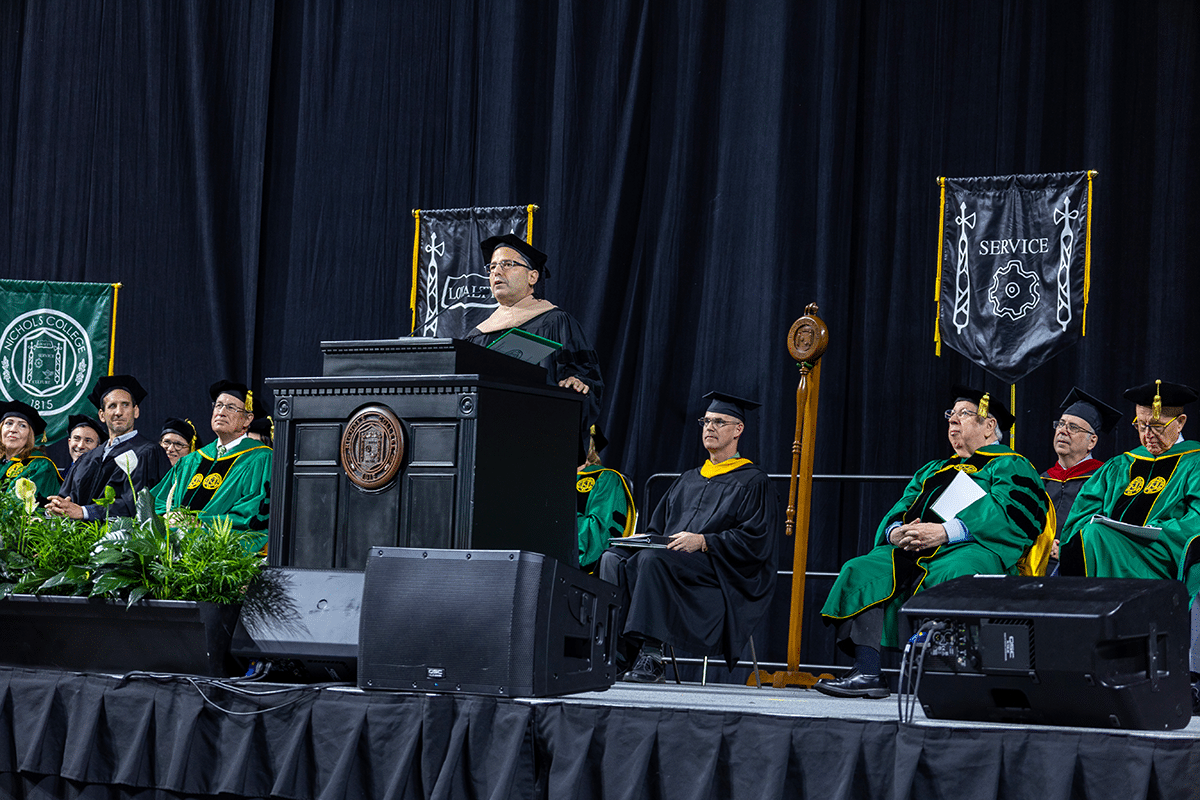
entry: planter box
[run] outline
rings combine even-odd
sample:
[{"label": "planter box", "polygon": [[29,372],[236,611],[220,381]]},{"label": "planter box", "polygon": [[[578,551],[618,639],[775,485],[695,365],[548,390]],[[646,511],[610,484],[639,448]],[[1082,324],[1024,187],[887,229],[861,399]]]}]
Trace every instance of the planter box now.
[{"label": "planter box", "polygon": [[123,602],[77,597],[14,595],[0,600],[0,665],[121,674],[137,670],[225,677],[237,674],[236,666],[229,658],[229,645],[241,606],[185,601],[142,600],[127,609]]}]

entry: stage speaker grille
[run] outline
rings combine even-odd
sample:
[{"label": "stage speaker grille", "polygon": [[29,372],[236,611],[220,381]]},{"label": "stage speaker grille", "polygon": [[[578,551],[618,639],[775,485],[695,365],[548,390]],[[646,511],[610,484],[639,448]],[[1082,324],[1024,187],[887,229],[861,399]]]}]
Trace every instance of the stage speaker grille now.
[{"label": "stage speaker grille", "polygon": [[615,678],[615,627],[619,609],[616,587],[546,556],[524,551],[464,550],[376,547],[371,550],[366,564],[359,638],[359,687],[366,689],[392,689],[538,697],[609,688]]},{"label": "stage speaker grille", "polygon": [[928,620],[945,624],[931,637],[917,694],[928,718],[1154,730],[1184,728],[1191,720],[1188,595],[1179,581],[1056,577],[1047,578],[980,576],[958,578],[917,593],[902,607],[900,631],[906,640]]}]

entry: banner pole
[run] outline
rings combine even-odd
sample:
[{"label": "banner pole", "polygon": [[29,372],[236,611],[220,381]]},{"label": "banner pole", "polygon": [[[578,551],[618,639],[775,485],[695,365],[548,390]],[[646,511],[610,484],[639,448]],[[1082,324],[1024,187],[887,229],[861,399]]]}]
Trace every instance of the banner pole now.
[{"label": "banner pole", "polygon": [[118,295],[119,290],[122,286],[121,282],[111,284],[113,292],[110,339],[110,354],[107,372],[108,375],[112,375],[114,370],[115,352],[116,316],[117,311]]},{"label": "banner pole", "polygon": [[415,309],[418,278],[419,241],[420,237],[420,209],[413,209],[412,213],[415,219],[415,227],[412,264],[412,276],[410,296],[411,326],[410,335],[415,335],[416,307]]}]

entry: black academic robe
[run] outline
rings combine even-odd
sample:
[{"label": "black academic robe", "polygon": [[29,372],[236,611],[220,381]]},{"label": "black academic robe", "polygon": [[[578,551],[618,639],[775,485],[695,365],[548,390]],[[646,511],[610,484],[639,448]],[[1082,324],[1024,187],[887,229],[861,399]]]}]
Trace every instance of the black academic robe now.
[{"label": "black academic robe", "polygon": [[[589,431],[599,418],[604,389],[604,385],[596,353],[586,338],[578,321],[561,309],[555,308],[530,320],[519,327],[526,332],[550,339],[563,345],[561,350],[543,360],[539,365],[547,369],[548,384],[555,385],[567,377],[577,377],[590,387],[587,395],[581,395],[583,402],[582,431]],[[466,341],[485,347],[506,333],[509,328],[484,334],[474,327],[466,336]],[[586,454],[586,436],[583,449]]]},{"label": "black academic robe", "polygon": [[656,507],[646,532],[668,536],[684,531],[705,534],[708,552],[685,553],[660,549],[626,550],[614,547],[602,557],[600,577],[622,586],[628,600],[623,633],[655,639],[695,654],[722,653],[731,670],[736,665],[739,654],[772,599],[776,575],[775,542],[777,535],[778,500],[767,473],[758,466],[739,458],[736,468],[707,478],[698,468],[680,475]]},{"label": "black academic robe", "polygon": [[[136,507],[129,480],[117,464],[115,457],[125,452],[133,451],[139,460],[132,477],[135,490],[155,486],[172,466],[162,447],[139,433],[130,439],[112,448],[107,458],[104,457],[105,444],[100,445],[80,457],[71,468],[69,477],[65,480],[59,494],[86,508],[89,520],[103,519],[107,516],[135,516]],[[112,485],[117,500],[108,509],[93,502],[97,499],[103,498],[106,485]]]}]

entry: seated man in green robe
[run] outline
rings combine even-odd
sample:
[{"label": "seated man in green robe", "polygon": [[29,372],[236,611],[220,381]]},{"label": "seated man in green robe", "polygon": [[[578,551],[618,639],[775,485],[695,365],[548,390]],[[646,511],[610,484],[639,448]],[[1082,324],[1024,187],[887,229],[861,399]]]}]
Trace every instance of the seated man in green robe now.
[{"label": "seated man in green robe", "polygon": [[602,553],[609,545],[609,539],[628,536],[634,532],[636,524],[636,509],[632,492],[626,477],[616,470],[604,467],[601,463],[599,453],[608,443],[598,425],[592,425],[587,460],[577,470],[576,488],[579,559],[581,569],[590,573],[595,571]]},{"label": "seated man in green robe", "polygon": [[[1002,430],[1015,420],[999,401],[978,390],[955,385],[953,408],[945,412],[949,441],[955,456],[930,462],[917,471],[901,498],[881,520],[872,550],[845,563],[821,612],[827,623],[836,625],[838,647],[855,658],[854,668],[842,678],[818,680],[814,688],[830,696],[883,698],[890,692],[880,670],[882,646],[897,646],[896,611],[916,591],[968,574],[1015,574],[1018,561],[1045,530],[1050,505],[1037,471],[1027,459],[1000,443]],[[948,487],[961,475],[983,492],[965,505],[938,506]],[[938,516],[935,506],[949,516]]]},{"label": "seated man in green robe", "polygon": [[[1185,440],[1181,432],[1188,418],[1183,407],[1197,399],[1196,390],[1181,384],[1159,381],[1128,389],[1123,396],[1136,405],[1134,424],[1142,446],[1107,461],[1083,486],[1062,529],[1060,574],[1130,578],[1170,578],[1184,581],[1192,598],[1200,591],[1200,442]],[[1095,514],[1150,530],[1143,532],[1124,532],[1093,518]]]},{"label": "seated man in green robe", "polygon": [[235,530],[251,532],[255,534],[247,544],[248,549],[257,551],[265,546],[267,538],[272,449],[246,435],[254,415],[253,394],[244,384],[223,380],[209,387],[214,409],[210,424],[218,439],[199,449],[180,458],[153,491],[156,498],[156,511],[165,514],[169,497],[173,508],[187,508],[198,512],[202,521],[228,517]]}]

